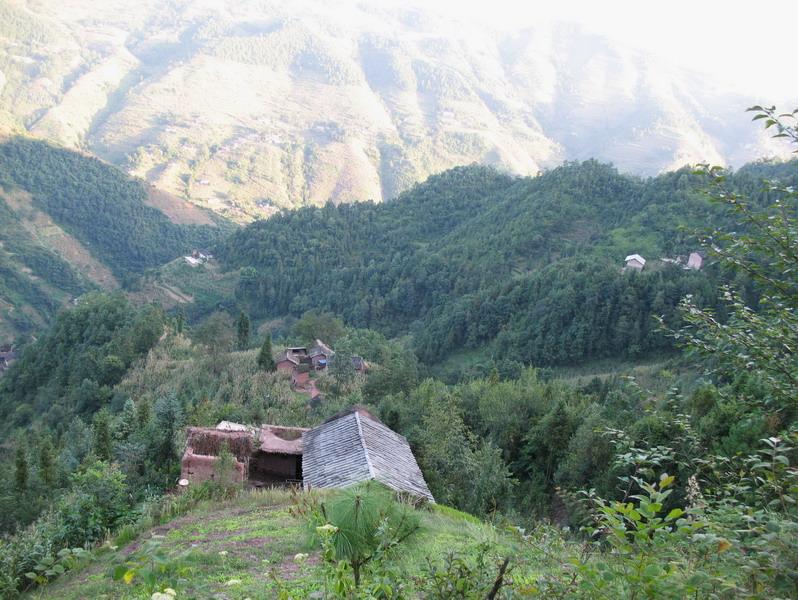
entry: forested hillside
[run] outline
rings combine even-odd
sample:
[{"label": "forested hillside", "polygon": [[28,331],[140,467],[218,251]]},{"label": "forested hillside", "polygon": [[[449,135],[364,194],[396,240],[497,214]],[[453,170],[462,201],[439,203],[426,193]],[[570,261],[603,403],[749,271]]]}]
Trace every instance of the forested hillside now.
[{"label": "forested hillside", "polygon": [[0,308],[4,316],[0,335],[10,339],[15,334],[31,332],[49,322],[64,303],[89,290],[100,288],[111,289],[130,282],[147,268],[158,266],[197,247],[206,247],[230,230],[220,218],[214,226],[175,224],[164,212],[148,205],[148,191],[141,182],[130,179],[121,171],[94,158],[22,137],[0,142],[0,229],[3,243],[0,249]]},{"label": "forested hillside", "polygon": [[161,212],[147,205],[145,187],[118,170],[97,160],[41,142],[19,137],[0,145],[0,186],[17,187],[31,193],[36,206],[43,209],[111,268],[120,277],[139,272],[148,267],[157,266],[196,246],[205,246],[219,235],[217,228],[180,226],[173,223]]},{"label": "forested hillside", "polygon": [[[34,589],[44,597],[258,597],[309,598],[322,593],[342,599],[386,597],[385,590],[401,590],[405,598],[451,599],[450,586],[468,586],[467,600],[484,599],[493,587],[497,598],[628,598],[645,597],[789,598],[795,596],[798,521],[796,453],[798,293],[796,289],[796,163],[751,165],[734,176],[717,170],[683,171],[647,181],[620,176],[608,166],[590,162],[565,166],[533,180],[516,180],[478,166],[446,172],[388,205],[362,204],[293,212],[237,233],[222,249],[227,266],[239,274],[238,302],[197,324],[153,306],[134,306],[120,293],[86,294],[25,350],[0,382],[0,596],[12,598]],[[355,403],[364,405],[408,441],[438,506],[407,513],[386,492],[357,488],[343,492],[250,492],[224,482],[225,452],[221,450],[212,482],[193,482],[180,493],[167,493],[177,481],[186,425],[213,425],[221,420],[312,427]],[[336,352],[324,370],[313,372],[313,397],[274,364],[279,350],[319,338],[328,341]],[[278,497],[282,505],[231,514],[224,524],[175,535],[161,547],[160,536],[187,521],[149,530],[202,504],[218,520],[218,499],[238,508]],[[430,377],[430,362],[469,351],[492,357],[490,368],[445,382]],[[438,512],[469,522],[487,520],[479,540],[446,537],[434,545],[411,543],[442,529]],[[696,272],[651,257],[680,255],[699,246],[692,229],[709,229],[701,247],[708,261]],[[605,355],[607,365],[597,376],[564,376],[564,370],[523,365],[584,364]],[[354,519],[373,545],[365,565],[346,529]],[[650,256],[643,272],[620,271],[624,255],[635,250]],[[222,277],[208,298],[220,298],[236,278],[195,269],[195,285],[210,275]],[[280,541],[303,527],[314,533],[305,553]],[[301,317],[265,320],[255,328],[243,308],[267,318],[308,310]],[[351,516],[362,506],[375,508],[371,526]],[[383,295],[381,313],[357,313]],[[405,518],[420,523],[418,531],[397,533]],[[650,361],[629,368],[626,357],[646,356]],[[70,570],[79,572],[49,587],[47,582]],[[363,357],[369,368],[356,372],[353,356]],[[782,182],[758,182],[760,173]],[[208,556],[208,543],[224,548]]]},{"label": "forested hillside", "polygon": [[[702,194],[701,180],[687,168],[647,180],[621,175],[611,166],[589,161],[565,165],[535,178],[512,178],[485,167],[462,167],[431,178],[389,203],[305,208],[253,224],[233,235],[220,252],[228,267],[241,269],[238,296],[256,316],[272,317],[322,308],[343,316],[346,321],[394,335],[414,331],[417,353],[430,363],[461,349],[491,347],[493,355],[539,365],[571,363],[604,356],[634,356],[671,345],[655,328],[652,315],[663,315],[674,325],[676,303],[686,294],[693,294],[703,306],[718,307],[716,287],[726,275],[711,265],[696,274],[658,259],[688,254],[699,248],[697,231],[728,223],[728,216]],[[751,193],[757,203],[766,200],[758,185],[759,174],[789,174],[788,165],[751,165],[732,178],[733,186]],[[630,253],[641,253],[650,260],[643,273],[622,273],[623,259]]]}]

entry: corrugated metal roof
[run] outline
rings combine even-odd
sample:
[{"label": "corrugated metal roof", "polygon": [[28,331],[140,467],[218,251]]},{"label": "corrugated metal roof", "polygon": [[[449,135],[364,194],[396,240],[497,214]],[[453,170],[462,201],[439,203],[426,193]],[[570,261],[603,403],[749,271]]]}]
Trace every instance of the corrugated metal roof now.
[{"label": "corrugated metal roof", "polygon": [[406,493],[435,502],[406,439],[364,412],[355,410],[329,421],[303,434],[303,479],[306,488],[344,488],[368,480],[376,480],[397,491]]}]

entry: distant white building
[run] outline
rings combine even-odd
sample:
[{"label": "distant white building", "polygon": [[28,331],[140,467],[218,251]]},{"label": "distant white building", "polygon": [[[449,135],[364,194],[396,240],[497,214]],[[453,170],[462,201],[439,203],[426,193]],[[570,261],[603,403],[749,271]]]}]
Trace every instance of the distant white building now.
[{"label": "distant white building", "polygon": [[194,256],[184,256],[184,259],[186,263],[193,267],[197,266],[197,265],[201,264],[201,261],[197,258],[192,257]]},{"label": "distant white building", "polygon": [[692,252],[689,256],[687,263],[687,268],[694,270],[700,270],[703,265],[703,257],[697,252]]},{"label": "distant white building", "polygon": [[646,262],[645,258],[644,258],[638,254],[628,255],[625,259],[625,269],[634,269],[640,271],[642,271],[645,266]]}]

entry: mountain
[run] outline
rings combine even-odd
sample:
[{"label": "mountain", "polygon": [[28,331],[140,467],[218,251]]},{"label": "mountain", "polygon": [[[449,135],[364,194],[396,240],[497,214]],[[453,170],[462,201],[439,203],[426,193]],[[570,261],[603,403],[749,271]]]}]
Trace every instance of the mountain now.
[{"label": "mountain", "polygon": [[434,11],[363,3],[277,2],[250,0],[239,2],[108,2],[11,0],[0,7],[0,122],[71,147],[86,149],[173,194],[241,221],[271,215],[279,208],[334,202],[389,199],[430,175],[458,165],[479,162],[525,176],[573,159],[599,158],[636,174],[653,174],[697,161],[738,164],[776,152],[768,141],[749,127],[742,109],[761,98],[742,98],[712,85],[706,75],[684,72],[568,24],[543,25],[510,33],[436,16]]},{"label": "mountain", "polygon": [[230,231],[224,220],[185,202],[152,189],[142,182],[131,179],[123,172],[94,158],[28,138],[16,137],[0,141],[0,310],[0,334],[5,340],[19,333],[30,333],[52,320],[59,308],[87,291],[98,289],[112,290],[130,282],[149,268],[158,266],[197,247],[204,247]]}]

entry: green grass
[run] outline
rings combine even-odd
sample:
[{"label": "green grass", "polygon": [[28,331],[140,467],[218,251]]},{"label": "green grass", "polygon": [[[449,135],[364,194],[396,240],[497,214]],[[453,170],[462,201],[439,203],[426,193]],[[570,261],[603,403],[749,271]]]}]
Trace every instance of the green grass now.
[{"label": "green grass", "polygon": [[[72,572],[26,596],[30,598],[76,600],[88,598],[121,600],[149,598],[151,591],[135,577],[130,584],[113,580],[112,573],[116,566],[138,559],[149,540],[158,540],[168,557],[171,574],[163,576],[159,588],[171,587],[177,591],[177,598],[271,599],[276,595],[275,577],[289,582],[291,586],[309,590],[321,585],[319,550],[309,536],[306,520],[293,514],[295,496],[286,490],[268,489],[245,493],[229,502],[202,502],[187,514],[152,528],[133,539],[131,531],[123,530],[117,538],[94,552],[94,559],[86,567]],[[521,538],[480,521],[474,517],[447,507],[433,506],[420,510],[421,530],[404,543],[394,559],[394,565],[408,582],[419,576],[430,558],[437,561],[450,552],[468,552],[481,542],[492,541],[501,554],[519,556]],[[294,556],[298,553],[309,553],[309,559],[302,565],[295,563]]]}]

